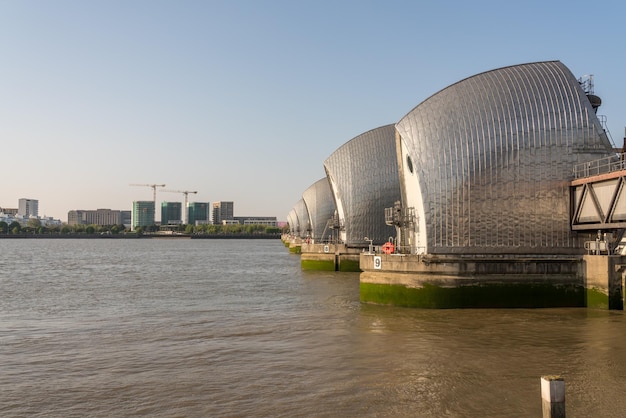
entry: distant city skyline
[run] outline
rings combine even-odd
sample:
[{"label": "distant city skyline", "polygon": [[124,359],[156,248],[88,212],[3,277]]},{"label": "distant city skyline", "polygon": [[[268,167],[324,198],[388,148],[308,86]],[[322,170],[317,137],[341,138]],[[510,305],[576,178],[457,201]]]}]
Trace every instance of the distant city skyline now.
[{"label": "distant city skyline", "polygon": [[[622,22],[625,6],[620,3],[546,2],[532,1],[505,5],[491,0],[425,3],[394,0],[386,2],[260,2],[249,0],[233,2],[147,0],[94,2],[77,1],[47,2],[25,0],[0,2],[0,55],[0,132],[4,153],[0,191],[0,206],[13,207],[23,196],[40,200],[39,215],[65,219],[70,209],[131,209],[133,201],[152,200],[152,190],[128,184],[166,184],[168,189],[197,191],[193,199],[202,202],[235,201],[238,213],[276,217],[283,222],[306,189],[325,175],[323,161],[346,142],[371,129],[396,123],[420,103],[455,82],[485,71],[528,62],[560,60],[578,77],[593,75],[595,93],[603,100],[598,113],[604,116],[616,146],[622,146],[626,116]],[[581,23],[595,20],[602,30],[596,33]],[[157,203],[173,198],[157,192]]]},{"label": "distant city skyline", "polygon": [[[71,212],[82,211],[110,210],[119,211],[125,211],[132,212],[134,202],[154,202],[151,199],[132,201],[129,208],[119,208],[107,207],[91,208],[83,207],[70,209],[64,217],[51,217],[68,223]],[[209,205],[224,203],[230,204],[230,209],[229,216],[233,219],[234,202],[226,202],[222,201],[210,202],[203,202],[194,200],[187,202],[189,208],[202,207],[199,205],[206,205],[206,210],[208,215],[208,219],[201,215],[195,214],[194,216],[201,220],[212,220],[211,212],[216,212],[210,210]],[[21,216],[20,207],[29,208],[30,206],[26,201],[33,201],[37,203],[34,205],[35,211],[34,216],[37,217],[38,213],[39,200],[35,199],[19,198],[17,206],[6,205],[0,204],[0,212],[5,209],[12,210],[16,210]],[[162,215],[161,208],[164,203],[179,203],[181,212],[185,209],[184,202],[176,200],[167,200],[163,199],[159,205],[157,200],[158,206],[155,206],[155,221],[160,222]],[[248,217],[255,218],[269,218],[273,217],[278,218],[275,214],[256,214],[253,213],[235,217],[236,218],[244,218]],[[40,217],[50,217],[47,214]]]}]

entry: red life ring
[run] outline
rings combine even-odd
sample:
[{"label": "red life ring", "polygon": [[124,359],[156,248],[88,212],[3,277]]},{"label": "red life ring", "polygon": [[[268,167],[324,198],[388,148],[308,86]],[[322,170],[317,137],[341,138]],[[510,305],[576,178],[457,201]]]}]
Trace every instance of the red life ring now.
[{"label": "red life ring", "polygon": [[394,252],[395,248],[394,244],[390,242],[386,242],[382,247],[382,251],[386,254],[390,254]]}]

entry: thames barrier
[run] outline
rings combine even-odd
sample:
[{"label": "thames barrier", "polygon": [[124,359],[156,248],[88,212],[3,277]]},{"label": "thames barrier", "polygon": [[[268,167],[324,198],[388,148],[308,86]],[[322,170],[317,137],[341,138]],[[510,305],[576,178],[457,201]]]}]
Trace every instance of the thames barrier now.
[{"label": "thames barrier", "polygon": [[449,86],[427,98],[393,124],[372,129],[346,142],[323,162],[326,176],[306,189],[287,217],[290,232],[282,238],[291,251],[300,254],[302,268],[360,272],[360,296],[362,302],[426,308],[581,307],[623,309],[626,258],[621,239],[626,228],[626,193],[623,186],[626,178],[623,149],[616,148],[598,111],[602,100],[594,94],[592,76],[576,78],[560,60],[509,66],[474,75]]}]

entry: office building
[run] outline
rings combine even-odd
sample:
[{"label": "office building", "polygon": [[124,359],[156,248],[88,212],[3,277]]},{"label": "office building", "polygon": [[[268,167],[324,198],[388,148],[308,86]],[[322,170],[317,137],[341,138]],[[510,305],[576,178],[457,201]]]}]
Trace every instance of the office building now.
[{"label": "office building", "polygon": [[243,225],[256,225],[275,226],[277,225],[277,221],[276,217],[266,217],[244,216],[242,217],[234,217],[233,220],[237,223]]},{"label": "office building", "polygon": [[209,223],[210,211],[210,202],[191,202],[187,208],[188,212],[188,224],[192,225],[201,224],[205,224]]},{"label": "office building", "polygon": [[132,219],[131,221],[133,230],[138,227],[145,227],[155,225],[155,205],[154,201],[133,201]]},{"label": "office building", "polygon": [[130,225],[131,219],[131,211],[125,211],[106,209],[99,209],[95,210],[73,210],[68,212],[68,225],[99,225],[103,226],[122,225]]},{"label": "office building", "polygon": [[234,221],[234,203],[231,201],[225,201],[223,202],[217,202],[213,203],[212,207],[213,211],[212,216],[212,222],[217,225],[222,224],[226,221]]},{"label": "office building", "polygon": [[161,225],[175,225],[182,224],[182,202],[167,202],[163,201],[161,205]]},{"label": "office building", "polygon": [[38,200],[24,198],[20,198],[18,202],[18,215],[24,218],[34,217],[38,217]]}]

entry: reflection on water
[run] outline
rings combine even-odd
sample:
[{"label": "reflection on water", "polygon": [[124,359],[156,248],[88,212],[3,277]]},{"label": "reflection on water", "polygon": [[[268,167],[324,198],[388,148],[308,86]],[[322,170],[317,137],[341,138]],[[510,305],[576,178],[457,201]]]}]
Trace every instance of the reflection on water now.
[{"label": "reflection on water", "polygon": [[456,417],[479,416],[541,416],[540,376],[555,373],[565,377],[567,416],[619,417],[626,406],[621,393],[626,384],[625,322],[623,313],[578,309],[506,310],[418,310],[359,304],[358,274],[301,272],[298,257],[289,253],[279,241],[196,240],[0,240],[0,319],[0,416],[381,416]]}]

